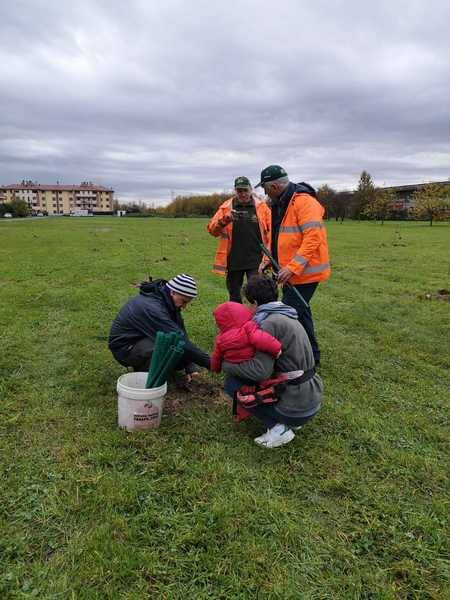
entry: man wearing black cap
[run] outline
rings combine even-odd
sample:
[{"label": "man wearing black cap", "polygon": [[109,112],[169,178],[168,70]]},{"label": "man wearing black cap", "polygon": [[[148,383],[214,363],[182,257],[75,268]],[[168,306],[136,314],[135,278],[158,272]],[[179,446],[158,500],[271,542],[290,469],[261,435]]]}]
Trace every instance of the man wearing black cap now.
[{"label": "man wearing black cap", "polygon": [[[283,285],[288,283],[289,287],[283,287],[283,302],[295,308],[310,341],[316,363],[320,363],[320,350],[315,336],[313,319],[309,303],[319,283],[330,277],[330,266],[326,233],[323,221],[324,209],[317,200],[314,188],[304,182],[296,184],[290,181],[286,172],[280,165],[271,165],[262,170],[260,183],[256,187],[261,186],[271,200],[272,224],[271,232],[272,254],[281,267],[277,275],[278,284]],[[299,292],[304,301],[292,292],[292,286]]]},{"label": "man wearing black cap", "polygon": [[210,369],[210,360],[209,355],[196,346],[189,340],[180,311],[188,305],[197,295],[197,285],[195,279],[188,274],[182,273],[166,281],[162,279],[143,283],[139,286],[139,294],[128,301],[119,312],[111,327],[109,338],[109,348],[116,360],[124,366],[133,367],[135,371],[148,371],[157,331],[180,333],[185,342],[185,352],[176,368],[178,370],[185,369],[187,376],[198,370],[197,365]]},{"label": "man wearing black cap", "polygon": [[262,255],[260,244],[262,240],[266,246],[270,246],[270,211],[266,203],[253,194],[251,184],[247,177],[241,176],[236,178],[234,183],[235,195],[224,202],[218,209],[207,226],[208,232],[215,237],[219,237],[219,243],[213,267],[213,272],[222,275],[226,275],[226,282],[230,301],[241,302],[241,292],[244,276],[248,278],[257,273],[261,261]]}]

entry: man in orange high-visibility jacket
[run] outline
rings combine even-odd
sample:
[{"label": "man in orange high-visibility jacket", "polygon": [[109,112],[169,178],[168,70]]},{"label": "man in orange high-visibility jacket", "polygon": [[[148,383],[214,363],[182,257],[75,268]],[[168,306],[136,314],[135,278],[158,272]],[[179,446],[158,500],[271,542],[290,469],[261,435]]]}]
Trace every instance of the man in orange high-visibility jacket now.
[{"label": "man in orange high-visibility jacket", "polygon": [[270,248],[271,213],[266,202],[260,199],[252,193],[252,188],[249,179],[241,176],[236,178],[234,185],[236,194],[221,204],[217,211],[208,224],[207,229],[210,234],[219,238],[219,242],[213,266],[213,272],[226,276],[226,283],[229,294],[230,301],[242,302],[241,292],[244,276],[248,278],[257,273],[261,262],[262,256],[260,245],[261,241]]},{"label": "man in orange high-visibility jacket", "polygon": [[296,296],[288,285],[283,288],[283,302],[295,308],[310,340],[316,364],[320,363],[320,350],[315,336],[313,319],[309,303],[319,282],[326,280],[330,275],[330,266],[326,233],[323,221],[324,209],[316,199],[315,190],[307,184],[290,182],[286,171],[278,165],[270,165],[261,171],[261,182],[255,187],[262,186],[271,200],[272,226],[271,232],[272,254],[279,264],[278,283],[282,285],[288,283],[300,293],[305,302]]}]

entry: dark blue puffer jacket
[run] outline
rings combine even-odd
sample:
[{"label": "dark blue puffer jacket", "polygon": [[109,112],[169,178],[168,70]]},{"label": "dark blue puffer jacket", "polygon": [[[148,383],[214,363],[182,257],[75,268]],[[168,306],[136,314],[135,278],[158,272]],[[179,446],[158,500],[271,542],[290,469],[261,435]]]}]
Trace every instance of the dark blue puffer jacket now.
[{"label": "dark blue puffer jacket", "polygon": [[154,340],[158,331],[169,332],[176,331],[182,335],[186,345],[184,359],[209,369],[210,361],[209,355],[191,343],[187,335],[182,317],[181,312],[174,304],[167,288],[165,279],[141,284],[139,294],[128,301],[119,312],[112,324],[109,336],[108,346],[115,358],[120,362],[124,361],[131,349],[139,340],[148,337]]}]

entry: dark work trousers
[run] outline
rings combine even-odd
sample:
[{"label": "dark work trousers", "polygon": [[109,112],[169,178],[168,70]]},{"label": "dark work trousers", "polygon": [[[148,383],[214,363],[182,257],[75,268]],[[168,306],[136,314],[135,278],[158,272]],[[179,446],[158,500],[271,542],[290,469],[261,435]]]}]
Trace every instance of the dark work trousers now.
[{"label": "dark work trousers", "polygon": [[[143,338],[136,343],[130,350],[125,359],[119,361],[123,365],[133,367],[134,372],[144,372],[149,370],[150,363],[154,346],[154,341],[150,338]],[[176,370],[180,370],[193,364],[182,358],[176,366]]]},{"label": "dark work trousers", "polygon": [[289,286],[284,286],[282,301],[286,304],[292,307],[297,311],[299,320],[305,330],[310,341],[316,365],[317,367],[320,363],[320,349],[315,335],[313,319],[311,309],[309,303],[318,285],[318,281],[313,283],[305,284],[300,284],[292,286],[299,292],[306,303],[306,305],[299,299]]},{"label": "dark work trousers", "polygon": [[233,270],[227,272],[226,283],[229,294],[229,300],[235,302],[242,303],[241,290],[245,274],[248,280],[252,276],[257,274],[257,269],[251,269],[249,270]]}]

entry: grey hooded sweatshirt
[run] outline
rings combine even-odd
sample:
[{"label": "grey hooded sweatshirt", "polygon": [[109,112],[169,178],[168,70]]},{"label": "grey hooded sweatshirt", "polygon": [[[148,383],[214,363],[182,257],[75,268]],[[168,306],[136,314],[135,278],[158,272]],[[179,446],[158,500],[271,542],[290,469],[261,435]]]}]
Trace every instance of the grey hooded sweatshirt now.
[{"label": "grey hooded sweatshirt", "polygon": [[[276,361],[269,355],[258,351],[251,360],[238,364],[224,362],[222,368],[227,374],[240,379],[257,382],[269,378],[274,374],[298,370],[308,371],[314,367],[314,359],[310,343],[303,327],[298,320],[277,311],[268,314],[259,326],[282,343],[282,354]],[[276,411],[282,415],[294,418],[305,418],[313,415],[320,409],[323,391],[323,383],[317,372],[313,377],[304,383],[279,386],[279,400],[275,406]]]}]

